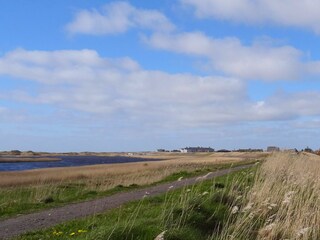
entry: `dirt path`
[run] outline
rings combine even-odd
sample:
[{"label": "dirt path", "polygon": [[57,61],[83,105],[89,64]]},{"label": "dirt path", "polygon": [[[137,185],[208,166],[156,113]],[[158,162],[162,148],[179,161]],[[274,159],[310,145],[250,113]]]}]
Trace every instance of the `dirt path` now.
[{"label": "dirt path", "polygon": [[77,203],[38,212],[0,221],[0,239],[7,239],[28,232],[51,227],[60,223],[100,213],[120,206],[131,201],[142,199],[144,195],[153,196],[158,195],[166,192],[196,183],[198,181],[215,178],[216,177],[225,175],[239,170],[248,168],[252,166],[252,164],[231,168],[233,169],[220,170],[206,175],[202,177],[196,177],[170,183],[167,183],[134,191],[115,194],[115,195],[85,202]]}]

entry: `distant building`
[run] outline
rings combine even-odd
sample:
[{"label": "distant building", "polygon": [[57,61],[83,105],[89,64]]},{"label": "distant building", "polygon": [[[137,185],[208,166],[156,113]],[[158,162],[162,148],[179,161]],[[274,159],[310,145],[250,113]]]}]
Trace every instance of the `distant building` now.
[{"label": "distant building", "polygon": [[210,147],[206,148],[207,147],[187,147],[180,150],[183,153],[192,152],[190,153],[195,152],[214,152],[214,149]]},{"label": "distant building", "polygon": [[279,152],[280,150],[280,148],[275,146],[268,146],[267,148],[267,152]]}]

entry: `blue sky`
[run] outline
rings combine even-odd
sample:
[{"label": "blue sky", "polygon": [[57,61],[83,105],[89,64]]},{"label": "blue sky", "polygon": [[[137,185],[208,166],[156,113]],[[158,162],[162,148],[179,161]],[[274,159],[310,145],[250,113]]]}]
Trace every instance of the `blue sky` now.
[{"label": "blue sky", "polygon": [[302,1],[298,0],[236,0],[112,1],[63,0],[59,1],[38,0],[30,1],[2,1],[0,14],[0,151],[13,149],[45,151],[140,151],[161,148],[173,149],[188,146],[210,146],[214,148],[265,148],[269,145],[275,145],[285,148],[319,148],[320,120],[320,51],[318,45],[320,35],[319,16],[320,3],[315,0]]}]

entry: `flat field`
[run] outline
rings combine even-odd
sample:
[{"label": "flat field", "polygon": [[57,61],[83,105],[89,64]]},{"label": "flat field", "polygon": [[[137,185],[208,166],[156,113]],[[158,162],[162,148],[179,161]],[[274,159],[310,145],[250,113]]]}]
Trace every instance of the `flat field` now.
[{"label": "flat field", "polygon": [[152,159],[158,159],[162,161],[139,162],[116,164],[109,164],[95,165],[76,167],[54,168],[32,170],[12,172],[0,172],[0,187],[35,185],[41,185],[51,183],[60,183],[64,181],[75,180],[87,180],[95,184],[103,184],[103,188],[108,189],[120,184],[124,185],[137,184],[149,184],[158,181],[175,172],[186,171],[204,170],[205,168],[225,164],[236,164],[252,161],[266,157],[267,153],[241,153],[234,152],[230,153],[189,153],[185,154],[175,153],[156,153],[133,155],[133,157]]},{"label": "flat field", "polygon": [[132,163],[96,165],[77,167],[54,168],[31,170],[16,172],[0,172],[0,218],[3,218],[19,214],[52,207],[74,202],[82,201],[112,194],[116,192],[131,190],[155,183],[174,181],[181,177],[189,177],[203,174],[220,169],[254,162],[265,158],[267,154],[261,153],[213,153],[179,154],[167,153],[157,154],[145,154],[138,157],[162,159],[161,161],[139,162]]}]

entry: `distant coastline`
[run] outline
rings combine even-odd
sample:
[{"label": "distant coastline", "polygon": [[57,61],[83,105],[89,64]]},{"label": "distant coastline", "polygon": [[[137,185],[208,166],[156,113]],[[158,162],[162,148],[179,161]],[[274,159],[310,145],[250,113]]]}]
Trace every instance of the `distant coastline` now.
[{"label": "distant coastline", "polygon": [[61,158],[55,157],[26,157],[14,156],[16,157],[8,156],[0,156],[0,163],[10,163],[27,162],[50,162],[61,161]]}]

